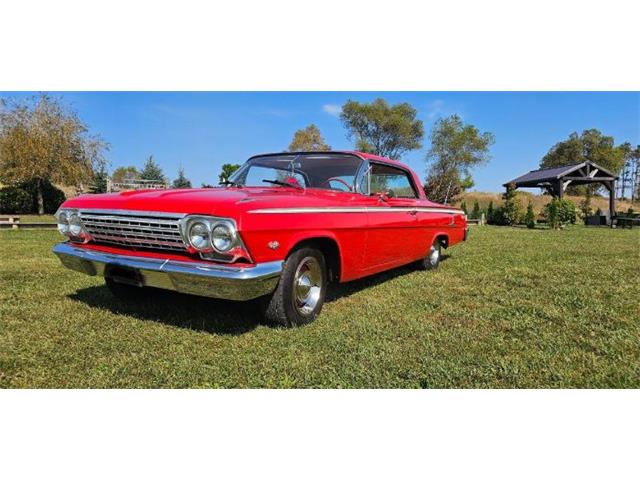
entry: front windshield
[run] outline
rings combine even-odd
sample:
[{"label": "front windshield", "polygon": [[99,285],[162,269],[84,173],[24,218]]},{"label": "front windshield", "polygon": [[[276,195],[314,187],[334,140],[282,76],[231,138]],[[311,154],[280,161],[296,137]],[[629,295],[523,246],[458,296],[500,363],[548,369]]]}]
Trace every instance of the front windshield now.
[{"label": "front windshield", "polygon": [[347,192],[354,190],[356,176],[362,160],[356,156],[344,154],[322,154],[287,154],[272,156],[255,157],[246,162],[229,180],[238,186],[266,186],[302,188],[316,188]]}]

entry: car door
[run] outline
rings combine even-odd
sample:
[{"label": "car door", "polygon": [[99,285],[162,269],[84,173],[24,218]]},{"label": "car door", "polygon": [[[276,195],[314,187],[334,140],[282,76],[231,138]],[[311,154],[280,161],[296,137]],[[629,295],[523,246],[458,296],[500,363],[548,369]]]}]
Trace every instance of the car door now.
[{"label": "car door", "polygon": [[371,162],[369,168],[367,182],[367,201],[368,229],[365,258],[369,269],[373,271],[385,269],[404,264],[419,258],[421,236],[418,223],[417,210],[418,192],[410,174],[404,169],[383,163]]}]

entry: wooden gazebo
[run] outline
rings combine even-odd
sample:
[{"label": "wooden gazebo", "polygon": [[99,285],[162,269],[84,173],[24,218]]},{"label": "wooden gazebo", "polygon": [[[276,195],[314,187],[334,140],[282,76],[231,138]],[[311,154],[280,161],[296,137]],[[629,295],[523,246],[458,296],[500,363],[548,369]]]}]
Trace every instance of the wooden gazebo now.
[{"label": "wooden gazebo", "polygon": [[541,188],[546,190],[550,194],[555,197],[562,198],[567,186],[572,185],[582,185],[596,183],[603,184],[609,193],[609,221],[611,225],[615,216],[615,186],[618,176],[592,162],[587,161],[579,164],[544,169],[534,170],[504,184],[505,187],[512,184],[516,188]]}]

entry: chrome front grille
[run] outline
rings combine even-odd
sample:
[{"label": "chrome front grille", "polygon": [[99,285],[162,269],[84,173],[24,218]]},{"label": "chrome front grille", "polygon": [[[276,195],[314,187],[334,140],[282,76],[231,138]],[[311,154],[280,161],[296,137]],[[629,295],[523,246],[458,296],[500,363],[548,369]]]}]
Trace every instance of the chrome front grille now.
[{"label": "chrome front grille", "polygon": [[187,248],[182,238],[178,221],[185,215],[179,214],[157,214],[153,212],[136,212],[84,211],[80,210],[79,214],[86,229],[95,241],[99,243],[107,243],[139,248],[161,249],[183,251]]}]

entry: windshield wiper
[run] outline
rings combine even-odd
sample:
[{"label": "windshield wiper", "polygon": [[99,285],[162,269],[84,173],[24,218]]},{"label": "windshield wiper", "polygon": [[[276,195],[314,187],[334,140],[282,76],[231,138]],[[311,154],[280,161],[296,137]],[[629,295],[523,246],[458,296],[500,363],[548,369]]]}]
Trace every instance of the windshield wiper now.
[{"label": "windshield wiper", "polygon": [[304,187],[303,187],[296,183],[290,183],[278,180],[273,180],[263,179],[262,182],[278,185],[287,187],[291,187],[304,190]]}]

